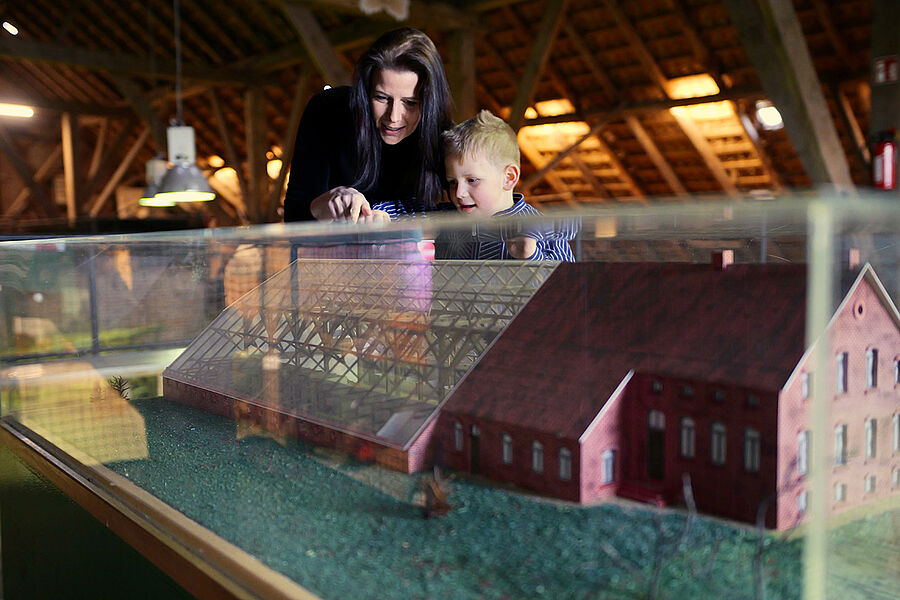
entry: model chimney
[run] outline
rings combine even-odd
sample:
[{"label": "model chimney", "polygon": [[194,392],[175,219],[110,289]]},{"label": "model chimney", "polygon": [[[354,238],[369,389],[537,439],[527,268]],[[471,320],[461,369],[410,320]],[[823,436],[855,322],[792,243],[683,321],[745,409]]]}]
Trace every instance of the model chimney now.
[{"label": "model chimney", "polygon": [[734,262],[734,250],[723,250],[721,251],[714,251],[712,254],[712,266],[714,270],[720,271],[726,268]]}]

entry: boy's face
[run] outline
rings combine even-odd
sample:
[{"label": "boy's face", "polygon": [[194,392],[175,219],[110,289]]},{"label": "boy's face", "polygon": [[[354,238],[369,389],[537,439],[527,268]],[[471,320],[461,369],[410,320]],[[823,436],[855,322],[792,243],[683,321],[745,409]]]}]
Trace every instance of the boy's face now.
[{"label": "boy's face", "polygon": [[511,164],[504,167],[499,167],[479,154],[462,156],[448,156],[445,161],[446,173],[451,200],[460,212],[476,217],[488,217],[513,206],[512,191],[519,179],[519,168]]}]

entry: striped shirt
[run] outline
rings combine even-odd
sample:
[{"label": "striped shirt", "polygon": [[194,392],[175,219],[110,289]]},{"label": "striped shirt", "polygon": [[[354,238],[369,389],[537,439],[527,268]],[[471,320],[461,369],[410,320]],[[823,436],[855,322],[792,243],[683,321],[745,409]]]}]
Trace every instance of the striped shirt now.
[{"label": "striped shirt", "polygon": [[[578,234],[578,223],[572,219],[565,219],[531,224],[514,221],[507,226],[488,226],[475,224],[470,231],[458,231],[442,232],[435,241],[435,255],[436,259],[508,260],[513,258],[507,250],[505,241],[517,237],[529,237],[536,240],[536,251],[525,260],[552,260],[574,262],[574,257],[568,242]],[[539,211],[524,201],[524,195],[516,193],[514,197],[514,204],[511,208],[495,213],[493,217],[542,215]]]}]

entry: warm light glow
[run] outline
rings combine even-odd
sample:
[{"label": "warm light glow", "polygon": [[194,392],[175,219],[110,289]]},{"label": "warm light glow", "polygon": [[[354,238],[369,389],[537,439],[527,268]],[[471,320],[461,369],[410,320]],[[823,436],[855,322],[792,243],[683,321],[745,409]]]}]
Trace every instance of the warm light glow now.
[{"label": "warm light glow", "polygon": [[209,167],[216,169],[223,167],[226,164],[223,158],[217,155],[210,155],[207,160]]},{"label": "warm light glow", "polygon": [[528,107],[525,112],[524,116],[528,119],[533,119],[538,117],[539,115],[537,111],[532,107]]},{"label": "warm light glow", "polygon": [[34,114],[33,108],[23,105],[0,103],[0,116],[4,116],[26,118],[31,118]]},{"label": "warm light glow", "polygon": [[666,82],[666,91],[669,97],[673,99],[679,99],[703,97],[718,94],[720,90],[714,79],[709,74],[699,74],[689,76],[671,79]]},{"label": "warm light glow", "polygon": [[277,145],[273,145],[271,148],[271,152],[276,156],[274,157],[281,157],[282,155],[282,150],[281,146]]},{"label": "warm light glow", "polygon": [[528,126],[524,127],[520,130],[520,135],[524,134],[531,138],[552,137],[566,137],[579,138],[590,132],[590,127],[586,122],[580,121],[572,121],[574,122],[554,123]]},{"label": "warm light glow", "polygon": [[2,22],[2,27],[9,33],[14,36],[18,35],[19,31],[14,25],[6,21]]},{"label": "warm light glow", "polygon": [[239,182],[237,174],[234,168],[230,167],[225,167],[219,169],[213,173],[212,177],[218,181],[227,185],[232,186],[236,189],[239,185]]},{"label": "warm light glow", "polygon": [[680,116],[686,116],[696,120],[709,120],[731,118],[736,118],[736,114],[732,101],[724,101],[703,103],[689,106],[675,107],[669,109],[673,115]]},{"label": "warm light glow", "polygon": [[617,236],[617,226],[615,217],[598,217],[595,221],[594,233],[596,238],[612,238]]},{"label": "warm light glow", "polygon": [[215,193],[191,191],[174,191],[170,192],[158,193],[155,197],[156,199],[173,201],[176,202],[201,202],[214,200],[216,196]]},{"label": "warm light glow", "polygon": [[332,86],[331,86],[327,84],[325,86],[324,84],[323,90],[327,90],[331,89]]},{"label": "warm light glow", "polygon": [[564,98],[560,99],[555,99],[538,102],[534,105],[541,116],[557,116],[567,114],[572,114],[575,110],[573,104],[567,99]]},{"label": "warm light glow", "polygon": [[777,108],[770,101],[758,101],[756,104],[756,116],[758,121],[763,128],[767,130],[774,130],[782,128],[784,125],[783,119]]},{"label": "warm light glow", "polygon": [[151,197],[143,197],[139,199],[139,205],[149,207],[170,207],[175,206],[175,202],[173,200],[164,198],[159,196],[153,196]]},{"label": "warm light glow", "polygon": [[282,161],[279,159],[273,159],[268,161],[266,167],[269,178],[274,180],[279,176],[282,165]]}]

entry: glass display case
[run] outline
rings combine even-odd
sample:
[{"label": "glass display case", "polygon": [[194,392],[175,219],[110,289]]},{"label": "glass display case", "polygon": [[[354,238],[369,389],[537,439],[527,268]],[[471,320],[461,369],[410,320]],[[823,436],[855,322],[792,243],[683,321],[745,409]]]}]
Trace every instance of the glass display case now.
[{"label": "glass display case", "polygon": [[[8,453],[80,506],[189,594],[200,597],[405,598],[895,598],[900,579],[900,212],[881,199],[816,196],[761,202],[608,207],[519,219],[476,221],[461,217],[414,219],[373,228],[344,224],[285,225],[144,235],[45,239],[0,243],[0,440]],[[575,232],[570,244],[576,262],[436,258],[451,244],[503,243],[522,236],[548,238]],[[15,581],[16,550],[6,512],[2,524],[4,580]]]}]

